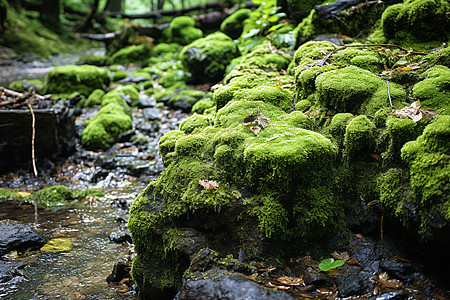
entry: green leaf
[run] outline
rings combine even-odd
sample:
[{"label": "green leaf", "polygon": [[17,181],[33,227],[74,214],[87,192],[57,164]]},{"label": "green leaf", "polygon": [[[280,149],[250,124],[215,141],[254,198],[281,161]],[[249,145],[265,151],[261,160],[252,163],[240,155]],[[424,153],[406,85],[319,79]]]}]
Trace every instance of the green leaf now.
[{"label": "green leaf", "polygon": [[402,60],[398,60],[398,61],[394,63],[397,65],[404,65],[408,63],[408,61],[403,59],[400,59]]},{"label": "green leaf", "polygon": [[253,0],[251,1],[256,4],[260,4],[266,1],[264,0]]},{"label": "green leaf", "polygon": [[260,31],[260,29],[258,28],[256,29],[252,29],[246,34],[242,36],[242,38],[246,38],[256,36]]},{"label": "green leaf", "polygon": [[334,260],[333,258],[329,258],[321,261],[318,266],[320,270],[324,271],[328,271],[332,269],[336,268],[343,265],[345,262],[342,260]]},{"label": "green leaf", "polygon": [[275,23],[276,22],[280,19],[279,18],[277,15],[273,15],[269,17],[269,22]]}]

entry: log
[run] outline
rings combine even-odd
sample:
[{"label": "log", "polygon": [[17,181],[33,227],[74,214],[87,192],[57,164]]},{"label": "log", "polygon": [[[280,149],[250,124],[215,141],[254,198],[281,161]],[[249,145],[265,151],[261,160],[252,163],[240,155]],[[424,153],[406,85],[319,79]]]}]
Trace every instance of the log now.
[{"label": "log", "polygon": [[391,0],[381,1],[375,0],[371,1],[363,0],[338,0],[334,2],[329,4],[327,4],[313,7],[317,13],[319,20],[323,20],[334,17],[342,11],[347,9],[351,9],[356,7],[360,5],[368,5],[381,4],[390,5],[401,2],[401,0]]}]

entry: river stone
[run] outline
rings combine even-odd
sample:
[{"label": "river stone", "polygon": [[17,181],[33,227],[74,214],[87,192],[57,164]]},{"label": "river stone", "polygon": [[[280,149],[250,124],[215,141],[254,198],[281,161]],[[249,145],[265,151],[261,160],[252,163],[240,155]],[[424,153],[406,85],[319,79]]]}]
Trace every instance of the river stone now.
[{"label": "river stone", "polygon": [[30,227],[20,223],[8,220],[0,222],[0,255],[6,254],[14,250],[19,251],[24,251],[28,249],[38,249],[45,244],[44,240]]},{"label": "river stone", "polygon": [[25,280],[26,280],[22,272],[22,270],[26,263],[20,262],[9,262],[0,260],[0,298],[2,299],[7,296],[19,290],[17,284]]},{"label": "river stone", "polygon": [[277,291],[262,288],[261,286],[256,283],[242,277],[242,281],[236,278],[226,278],[222,280],[216,281],[210,278],[206,279],[188,281],[184,284],[179,292],[174,299],[177,300],[208,300],[212,299],[231,300],[237,299],[256,300],[262,299],[273,300],[290,300],[295,298],[285,293]]},{"label": "river stone", "polygon": [[119,244],[120,243],[126,243],[124,242],[132,243],[132,239],[128,229],[124,229],[124,230],[113,232],[111,233],[109,237],[111,241],[112,241]]}]

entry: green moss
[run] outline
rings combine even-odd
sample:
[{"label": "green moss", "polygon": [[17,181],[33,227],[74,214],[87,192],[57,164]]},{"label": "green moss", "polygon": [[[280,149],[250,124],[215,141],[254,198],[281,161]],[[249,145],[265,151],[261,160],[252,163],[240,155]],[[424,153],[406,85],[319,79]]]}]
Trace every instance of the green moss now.
[{"label": "green moss", "polygon": [[187,134],[192,133],[199,130],[212,124],[212,122],[211,118],[202,115],[194,114],[194,115],[186,119],[180,123],[180,130]]},{"label": "green moss", "polygon": [[159,147],[160,155],[161,155],[165,166],[167,166],[171,156],[175,155],[175,145],[178,139],[184,136],[184,132],[178,130],[174,130],[169,132],[162,137],[161,138],[159,142]]},{"label": "green moss", "polygon": [[354,66],[349,66],[344,68],[339,69],[320,74],[316,79],[316,85],[318,93],[318,102],[323,105],[338,112],[357,112],[361,104],[377,90],[383,83],[383,81],[375,75],[368,71]]},{"label": "green moss", "polygon": [[45,207],[50,208],[64,205],[68,201],[74,199],[72,192],[66,187],[61,185],[55,185],[55,186],[44,188],[32,193],[29,198],[32,201],[37,204],[38,207]]},{"label": "green moss", "polygon": [[84,190],[81,190],[73,191],[73,197],[77,199],[83,199],[89,196],[96,197],[101,197],[105,196],[105,193],[102,191],[98,189],[94,188],[88,188]]},{"label": "green moss", "polygon": [[104,90],[108,87],[110,79],[110,74],[108,70],[94,66],[87,65],[79,66],[73,66],[67,65],[54,68],[46,75],[46,93],[65,93],[78,92],[87,97],[92,92],[96,89]]},{"label": "green moss", "polygon": [[168,41],[172,43],[177,43],[183,45],[189,44],[203,36],[203,32],[199,29],[195,27],[195,20],[188,16],[181,16],[173,19],[170,24],[168,29],[165,31]]},{"label": "green moss", "polygon": [[127,78],[128,74],[128,73],[122,70],[118,70],[113,73],[113,75],[112,80],[116,82],[123,79]]},{"label": "green moss", "polygon": [[398,162],[401,160],[400,155],[400,151],[404,144],[409,141],[416,139],[419,133],[418,126],[412,119],[407,119],[391,118],[386,121],[387,129],[390,138],[388,151],[382,154],[383,164],[389,164],[394,162]]},{"label": "green moss", "polygon": [[321,74],[338,68],[334,65],[326,65],[324,66],[315,66],[305,69],[297,68],[296,77],[296,81],[298,88],[298,98],[302,99],[306,98],[316,91],[316,84],[315,86],[317,76]]},{"label": "green moss", "polygon": [[182,45],[175,43],[159,43],[152,48],[152,55],[157,56],[158,56],[171,53],[178,52],[182,49]]},{"label": "green moss", "polygon": [[176,70],[171,70],[167,72],[159,79],[158,83],[164,87],[167,88],[178,88],[186,86],[185,82],[188,78],[188,74],[183,70],[178,70],[174,69]]},{"label": "green moss", "polygon": [[151,54],[151,47],[146,44],[141,44],[139,45],[134,45],[128,46],[117,51],[112,56],[107,59],[107,63],[111,65],[113,64],[128,65],[131,63],[137,63],[142,62],[148,59]]},{"label": "green moss", "polygon": [[[234,97],[241,100],[250,101],[264,101],[270,103],[275,106],[279,107],[285,111],[291,109],[293,101],[292,93],[287,90],[277,87],[263,86],[259,86],[251,89],[242,89],[235,92]],[[224,105],[218,103],[219,108]]]},{"label": "green moss", "polygon": [[301,68],[314,61],[322,59],[328,54],[336,48],[337,46],[330,42],[324,41],[319,42],[315,41],[310,41],[301,45],[296,51],[294,55],[294,61],[295,65]]},{"label": "green moss", "polygon": [[447,223],[450,218],[450,212],[449,208],[450,194],[448,180],[450,173],[450,168],[448,150],[450,146],[450,116],[440,116],[425,128],[421,136],[414,141],[407,142],[401,149],[401,156],[403,160],[409,164],[410,170],[411,185],[414,195],[414,203],[421,218],[421,233],[428,234],[430,229],[429,224],[433,218],[440,218],[437,216],[443,216]]},{"label": "green moss", "polygon": [[398,39],[401,32],[406,31],[416,37],[425,41],[436,39],[448,38],[445,33],[449,31],[450,27],[450,22],[447,14],[450,12],[450,4],[445,0],[410,0],[402,3],[396,4],[389,7],[382,13],[382,28],[387,38],[392,39]]},{"label": "green moss", "polygon": [[235,12],[226,18],[222,23],[220,27],[221,31],[228,35],[229,36],[233,39],[235,39],[239,38],[242,33],[244,25],[244,21],[248,18],[252,10],[248,9],[240,9]]},{"label": "green moss", "polygon": [[347,48],[333,55],[333,59],[334,63],[340,66],[347,65],[351,65],[359,67],[368,70],[372,72],[377,73],[384,70],[384,65],[380,57],[377,53],[367,49]]},{"label": "green moss", "polygon": [[114,103],[110,103],[100,109],[98,113],[89,121],[87,126],[82,133],[82,145],[90,149],[104,149],[109,147],[120,134],[132,128],[132,120],[130,116],[126,114],[121,106]]},{"label": "green moss", "polygon": [[347,161],[364,161],[370,158],[370,154],[375,152],[373,151],[375,143],[375,125],[366,118],[363,114],[352,119],[347,125],[345,134],[344,139],[344,159]]},{"label": "green moss", "polygon": [[102,97],[106,94],[105,93],[104,91],[100,89],[96,89],[91,93],[87,99],[87,103],[85,103],[89,106],[101,105],[102,101]]},{"label": "green moss", "polygon": [[35,93],[42,94],[44,91],[44,87],[43,83],[39,80],[37,79],[33,79],[35,80],[20,80],[12,82],[9,86],[10,89],[20,92],[24,92],[28,91],[28,89],[32,87],[37,92]]},{"label": "green moss", "polygon": [[231,38],[220,32],[216,32],[207,36],[206,38],[199,39],[184,47],[180,53],[180,58],[183,63],[198,81],[210,81],[214,82],[220,80],[224,74],[226,67],[231,60],[239,55],[239,51],[236,45]]},{"label": "green moss", "polygon": [[325,133],[334,139],[338,142],[339,148],[342,148],[345,134],[348,123],[354,118],[354,115],[350,113],[339,113],[335,115],[334,115],[329,124],[324,130]]},{"label": "green moss", "polygon": [[214,102],[210,99],[203,99],[198,101],[193,105],[191,112],[193,113],[202,114],[203,114],[204,111],[213,107],[214,106]]},{"label": "green moss", "polygon": [[311,106],[312,105],[311,101],[307,100],[300,100],[295,106],[295,110],[302,112],[306,112]]},{"label": "green moss", "polygon": [[415,100],[420,100],[421,108],[435,110],[441,114],[449,114],[450,108],[450,68],[443,66],[434,66],[426,71],[420,76],[423,80],[414,85],[413,90],[413,96]]}]

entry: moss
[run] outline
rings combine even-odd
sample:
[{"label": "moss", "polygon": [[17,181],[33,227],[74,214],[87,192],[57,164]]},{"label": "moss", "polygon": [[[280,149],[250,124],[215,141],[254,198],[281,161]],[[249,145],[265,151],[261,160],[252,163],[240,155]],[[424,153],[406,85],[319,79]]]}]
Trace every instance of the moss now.
[{"label": "moss", "polygon": [[118,70],[114,72],[113,73],[112,79],[115,83],[116,82],[120,80],[127,78],[128,74],[128,73],[122,70]]},{"label": "moss", "polygon": [[96,89],[104,90],[108,87],[110,79],[110,74],[108,70],[94,66],[87,65],[79,66],[72,66],[68,65],[55,68],[46,75],[46,93],[65,93],[78,92],[87,97]]},{"label": "moss", "polygon": [[311,41],[303,44],[297,49],[294,55],[294,61],[295,65],[301,68],[314,61],[322,59],[328,54],[336,48],[337,46],[330,42],[324,41],[319,42],[315,41]]},{"label": "moss", "polygon": [[165,32],[168,41],[172,43],[177,43],[183,45],[189,44],[203,36],[203,32],[199,29],[195,27],[195,20],[188,16],[181,16],[173,19],[170,24],[169,27]]},{"label": "moss", "polygon": [[295,106],[295,110],[303,112],[305,112],[310,108],[312,104],[311,101],[307,100],[300,100]]},{"label": "moss", "polygon": [[32,87],[37,92],[35,93],[42,94],[44,91],[44,87],[43,83],[39,80],[37,79],[33,79],[35,80],[20,80],[12,82],[9,86],[10,89],[20,92],[24,92],[28,91],[28,89]]},{"label": "moss", "polygon": [[450,186],[448,181],[450,173],[450,168],[448,150],[450,146],[450,116],[440,116],[424,129],[424,132],[414,141],[407,142],[401,149],[401,156],[403,160],[409,164],[410,170],[411,185],[414,195],[414,203],[421,218],[421,234],[430,234],[430,222],[436,217],[438,221],[440,216],[444,217],[446,223],[450,218],[449,202],[450,200]]},{"label": "moss", "polygon": [[[292,94],[287,90],[277,87],[263,86],[259,86],[251,89],[244,89],[236,91],[234,95],[237,99],[248,101],[264,101],[270,103],[275,106],[287,111],[292,108],[293,99]],[[217,103],[219,108],[224,105]]]},{"label": "moss", "polygon": [[347,112],[356,113],[360,107],[360,105],[378,89],[383,83],[383,81],[375,75],[368,71],[354,66],[349,66],[344,68],[339,69],[320,74],[316,79],[316,85],[318,93],[318,102],[323,105],[338,112]]},{"label": "moss", "polygon": [[152,48],[152,55],[157,56],[158,56],[170,53],[178,52],[182,49],[182,45],[175,43],[159,43]]},{"label": "moss", "polygon": [[45,207],[50,208],[64,205],[68,201],[74,199],[72,192],[66,187],[61,185],[55,185],[55,186],[44,188],[32,193],[29,198],[32,201],[37,204],[38,207]]},{"label": "moss", "polygon": [[102,101],[102,97],[106,94],[105,93],[104,91],[100,89],[96,89],[91,93],[87,99],[87,103],[85,103],[89,106],[101,105]]},{"label": "moss", "polygon": [[375,125],[366,118],[363,114],[352,119],[347,125],[345,134],[344,139],[344,160],[349,161],[364,161],[370,159],[370,154],[375,152],[373,151],[375,143]]},{"label": "moss", "polygon": [[341,51],[340,51],[333,55],[333,62],[340,66],[347,65],[351,65],[359,67],[368,70],[372,72],[377,73],[384,70],[384,65],[379,55],[375,52],[365,49],[347,48]]},{"label": "moss", "polygon": [[122,98],[120,93],[118,91],[114,90],[112,90],[104,95],[101,100],[101,106],[104,107],[108,105],[113,103],[118,105],[122,107],[124,109],[128,109],[129,107],[128,103]]},{"label": "moss", "polygon": [[335,115],[334,115],[331,121],[327,127],[325,127],[324,132],[328,135],[329,135],[338,142],[339,148],[342,148],[345,134],[348,123],[354,118],[354,115],[350,113],[339,113]]},{"label": "moss", "polygon": [[235,43],[229,37],[222,33],[218,32],[209,35],[204,38],[199,39],[184,47],[180,53],[180,58],[184,64],[192,74],[195,79],[199,81],[210,81],[214,82],[220,80],[224,74],[226,67],[231,60],[239,55],[239,51]]},{"label": "moss", "polygon": [[305,69],[298,68],[296,74],[296,81],[298,88],[298,96],[300,100],[306,98],[316,91],[316,86],[315,84],[317,76],[321,74],[338,68],[334,65],[326,65],[324,66],[315,66]]},{"label": "moss", "polygon": [[195,132],[194,130],[199,130],[212,124],[212,122],[211,118],[202,115],[194,114],[194,115],[186,119],[180,123],[180,130],[187,134],[189,134]]},{"label": "moss", "polygon": [[233,39],[236,39],[240,37],[242,33],[244,26],[244,22],[249,16],[252,10],[248,9],[240,9],[235,12],[229,16],[222,22],[220,27],[221,31],[228,35],[229,36]]},{"label": "moss", "polygon": [[382,154],[383,164],[388,165],[392,163],[401,161],[400,155],[400,151],[403,145],[407,142],[416,139],[419,133],[419,126],[413,120],[409,119],[405,119],[393,118],[392,117],[387,120],[386,124],[388,133],[390,137],[389,146],[388,151]]},{"label": "moss", "polygon": [[184,132],[178,130],[174,130],[169,132],[162,137],[161,138],[159,142],[159,149],[160,155],[161,155],[165,166],[167,166],[170,158],[169,154],[173,154],[172,156],[174,155],[175,151],[175,145],[178,139],[184,136]]},{"label": "moss", "polygon": [[105,193],[102,191],[98,189],[94,188],[88,188],[84,190],[81,190],[73,191],[73,197],[80,200],[81,199],[83,199],[89,196],[96,197],[101,197],[105,196]]},{"label": "moss", "polygon": [[410,0],[402,3],[396,4],[389,7],[382,13],[382,28],[387,38],[392,39],[390,38],[398,39],[400,32],[406,31],[416,37],[425,41],[429,41],[435,39],[447,38],[445,32],[448,32],[450,28],[450,22],[448,18],[448,14],[450,11],[450,4],[445,0]]},{"label": "moss", "polygon": [[420,76],[423,80],[414,85],[413,90],[413,96],[415,100],[420,100],[421,108],[435,110],[441,114],[449,114],[450,108],[450,68],[443,66],[434,66],[426,71]]},{"label": "moss", "polygon": [[185,83],[188,78],[188,74],[183,70],[178,70],[174,69],[176,70],[171,70],[167,72],[159,79],[158,83],[164,87],[167,88],[178,88],[186,86],[186,83]]},{"label": "moss", "polygon": [[128,65],[131,63],[136,63],[143,62],[148,59],[151,54],[151,49],[149,45],[145,44],[138,45],[134,45],[128,46],[117,51],[112,56],[107,59],[107,63],[111,65],[113,64]]},{"label": "moss", "polygon": [[87,54],[89,55],[84,55],[80,57],[77,61],[77,64],[83,64],[92,65],[101,66],[105,65],[107,58],[106,56],[102,55],[97,55]]},{"label": "moss", "polygon": [[198,101],[193,105],[191,112],[193,113],[202,114],[203,114],[204,111],[213,107],[214,106],[214,102],[210,99],[203,99]]},{"label": "moss", "polygon": [[132,120],[130,116],[126,114],[121,106],[114,103],[110,103],[100,109],[98,113],[89,121],[87,126],[82,133],[82,144],[89,149],[104,149],[109,147],[120,134],[132,128]]}]

